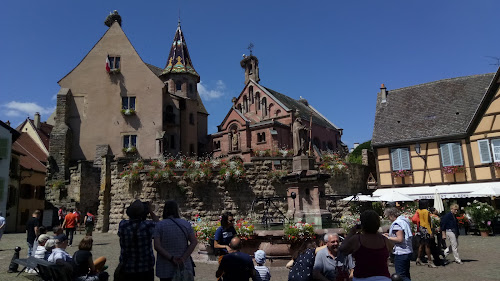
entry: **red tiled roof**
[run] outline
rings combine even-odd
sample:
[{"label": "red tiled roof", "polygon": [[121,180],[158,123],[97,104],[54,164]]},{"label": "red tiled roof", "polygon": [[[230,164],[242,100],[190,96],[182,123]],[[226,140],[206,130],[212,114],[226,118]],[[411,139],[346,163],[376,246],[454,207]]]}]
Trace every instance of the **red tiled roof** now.
[{"label": "red tiled roof", "polygon": [[46,168],[47,156],[39,147],[35,142],[28,134],[23,132],[14,144],[13,143],[12,149],[22,154],[20,160],[20,165],[25,169],[32,169],[39,172],[46,172]]}]

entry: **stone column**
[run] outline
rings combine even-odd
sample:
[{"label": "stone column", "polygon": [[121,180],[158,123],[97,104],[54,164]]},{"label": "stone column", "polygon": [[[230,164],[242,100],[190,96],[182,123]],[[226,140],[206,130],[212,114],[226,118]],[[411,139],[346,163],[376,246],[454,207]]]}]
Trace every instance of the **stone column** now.
[{"label": "stone column", "polygon": [[99,205],[97,214],[98,218],[96,226],[96,230],[103,232],[108,232],[109,228],[109,218],[111,206],[111,199],[110,195],[111,185],[111,161],[114,156],[112,155],[105,155],[102,157],[101,170],[101,177],[99,195]]}]

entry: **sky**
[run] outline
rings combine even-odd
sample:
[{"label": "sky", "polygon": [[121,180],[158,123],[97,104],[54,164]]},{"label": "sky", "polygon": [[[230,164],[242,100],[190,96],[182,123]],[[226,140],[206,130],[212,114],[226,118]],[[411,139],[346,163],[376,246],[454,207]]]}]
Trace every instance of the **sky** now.
[{"label": "sky", "polygon": [[431,0],[409,1],[394,0],[322,1],[271,1],[180,0],[158,1],[99,0],[73,1],[6,0],[0,2],[0,121],[10,121],[13,128],[39,111],[44,122],[54,110],[56,105],[55,96],[60,88],[57,82],[75,67],[93,47],[107,30],[104,21],[109,12],[117,10],[122,17],[122,28],[144,62],[164,68],[180,15],[182,28],[193,64],[201,79],[198,89],[209,115],[208,124],[209,133],[215,133],[231,106],[231,99],[240,94],[244,86],[244,73],[239,64],[243,54],[249,54],[247,46],[253,42],[253,54],[259,58],[260,84],[296,99],[301,96],[338,127],[343,129],[342,141],[350,147],[371,139],[373,128],[377,94],[382,83],[390,90],[448,78],[495,72],[500,60],[500,37],[497,32],[500,1]]}]

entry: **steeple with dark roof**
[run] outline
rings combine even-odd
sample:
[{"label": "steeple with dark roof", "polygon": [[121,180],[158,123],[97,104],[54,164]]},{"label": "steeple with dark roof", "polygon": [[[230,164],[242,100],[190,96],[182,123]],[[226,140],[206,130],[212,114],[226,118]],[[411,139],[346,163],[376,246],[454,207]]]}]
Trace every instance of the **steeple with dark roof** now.
[{"label": "steeple with dark roof", "polygon": [[199,78],[199,75],[194,68],[190,57],[185,39],[183,35],[179,21],[177,29],[174,38],[167,61],[167,64],[162,74],[163,75],[171,73],[186,73],[191,74]]}]

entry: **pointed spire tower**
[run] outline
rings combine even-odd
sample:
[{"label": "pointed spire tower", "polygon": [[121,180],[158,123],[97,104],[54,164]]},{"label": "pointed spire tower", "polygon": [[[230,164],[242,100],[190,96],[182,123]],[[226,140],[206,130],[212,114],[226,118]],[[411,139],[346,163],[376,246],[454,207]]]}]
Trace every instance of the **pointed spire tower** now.
[{"label": "pointed spire tower", "polygon": [[182,32],[180,22],[180,18],[178,24],[178,25],[168,57],[166,66],[161,76],[165,77],[171,74],[189,74],[195,76],[197,84],[200,80],[200,77],[194,68],[191,60],[185,39]]}]

